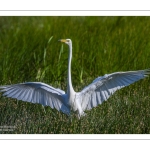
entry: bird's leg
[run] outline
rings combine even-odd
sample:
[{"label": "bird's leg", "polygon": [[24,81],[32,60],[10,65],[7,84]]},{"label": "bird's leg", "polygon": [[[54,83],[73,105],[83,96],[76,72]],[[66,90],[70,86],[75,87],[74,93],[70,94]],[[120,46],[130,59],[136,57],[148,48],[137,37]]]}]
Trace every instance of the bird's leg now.
[{"label": "bird's leg", "polygon": [[80,114],[77,114],[78,119],[80,119]]},{"label": "bird's leg", "polygon": [[78,119],[81,119],[82,116],[86,116],[86,113],[82,112],[82,114],[77,113],[79,114],[77,114]]},{"label": "bird's leg", "polygon": [[82,116],[86,116],[86,114],[87,113],[83,112]]}]

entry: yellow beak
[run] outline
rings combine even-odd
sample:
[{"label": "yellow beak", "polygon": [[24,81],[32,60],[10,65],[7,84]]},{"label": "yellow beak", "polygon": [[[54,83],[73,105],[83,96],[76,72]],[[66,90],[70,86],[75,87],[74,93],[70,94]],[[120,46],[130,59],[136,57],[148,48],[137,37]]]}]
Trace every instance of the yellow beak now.
[{"label": "yellow beak", "polygon": [[61,39],[57,41],[63,42],[67,42],[67,40],[65,39]]}]

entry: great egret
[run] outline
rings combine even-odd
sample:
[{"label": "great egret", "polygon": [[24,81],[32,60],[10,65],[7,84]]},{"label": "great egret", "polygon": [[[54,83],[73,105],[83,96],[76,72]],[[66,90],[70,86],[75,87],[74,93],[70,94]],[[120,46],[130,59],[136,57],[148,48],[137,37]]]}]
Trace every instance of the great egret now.
[{"label": "great egret", "polygon": [[59,89],[54,88],[44,83],[38,82],[29,82],[16,84],[12,85],[0,86],[0,92],[4,92],[3,96],[14,98],[25,101],[33,103],[39,103],[45,106],[50,106],[51,108],[55,108],[59,111],[61,111],[69,116],[71,111],[72,110],[78,113],[78,118],[85,115],[84,111],[89,110],[105,101],[116,91],[137,81],[144,78],[149,74],[150,74],[150,69],[144,70],[134,71],[120,72],[116,72],[111,74],[107,74],[101,77],[96,78],[91,84],[86,87],[80,92],[75,92],[72,86],[71,74],[71,70],[72,48],[72,43],[71,39],[61,39],[60,42],[62,42],[66,43],[69,47],[68,69],[68,70],[67,93],[65,95],[65,92]]}]

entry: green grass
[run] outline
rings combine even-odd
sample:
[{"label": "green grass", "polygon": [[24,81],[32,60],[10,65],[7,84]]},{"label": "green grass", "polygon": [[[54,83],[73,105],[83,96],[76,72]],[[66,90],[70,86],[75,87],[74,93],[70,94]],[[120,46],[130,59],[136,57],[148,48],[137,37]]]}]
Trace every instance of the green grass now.
[{"label": "green grass", "polygon": [[[29,81],[37,81],[44,82],[58,88],[66,90],[67,71],[68,49],[67,45],[63,45],[57,40],[63,38],[71,38],[73,42],[72,77],[72,80],[75,91],[79,91],[85,86],[92,82],[96,77],[114,72],[121,71],[138,70],[150,68],[150,17],[0,17],[0,85],[12,84]],[[0,131],[0,133],[58,133],[99,134],[114,134],[112,133],[120,134],[124,133],[129,134],[136,133],[134,134],[150,133],[150,78],[146,78],[117,92],[105,102],[97,107],[92,109],[91,111],[86,111],[87,115],[79,120],[74,115],[72,121],[64,114],[46,106],[44,111],[42,106],[38,104],[33,104],[26,102],[18,101],[14,99],[0,97],[0,126],[13,126],[16,128],[12,131]]]}]

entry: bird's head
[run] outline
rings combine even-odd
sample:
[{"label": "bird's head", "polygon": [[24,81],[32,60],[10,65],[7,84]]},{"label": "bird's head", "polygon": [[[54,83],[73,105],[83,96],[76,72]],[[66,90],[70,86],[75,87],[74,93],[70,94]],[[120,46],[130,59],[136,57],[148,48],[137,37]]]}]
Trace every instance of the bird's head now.
[{"label": "bird's head", "polygon": [[66,45],[69,45],[71,44],[71,39],[61,39],[59,40],[58,41],[68,44]]}]

